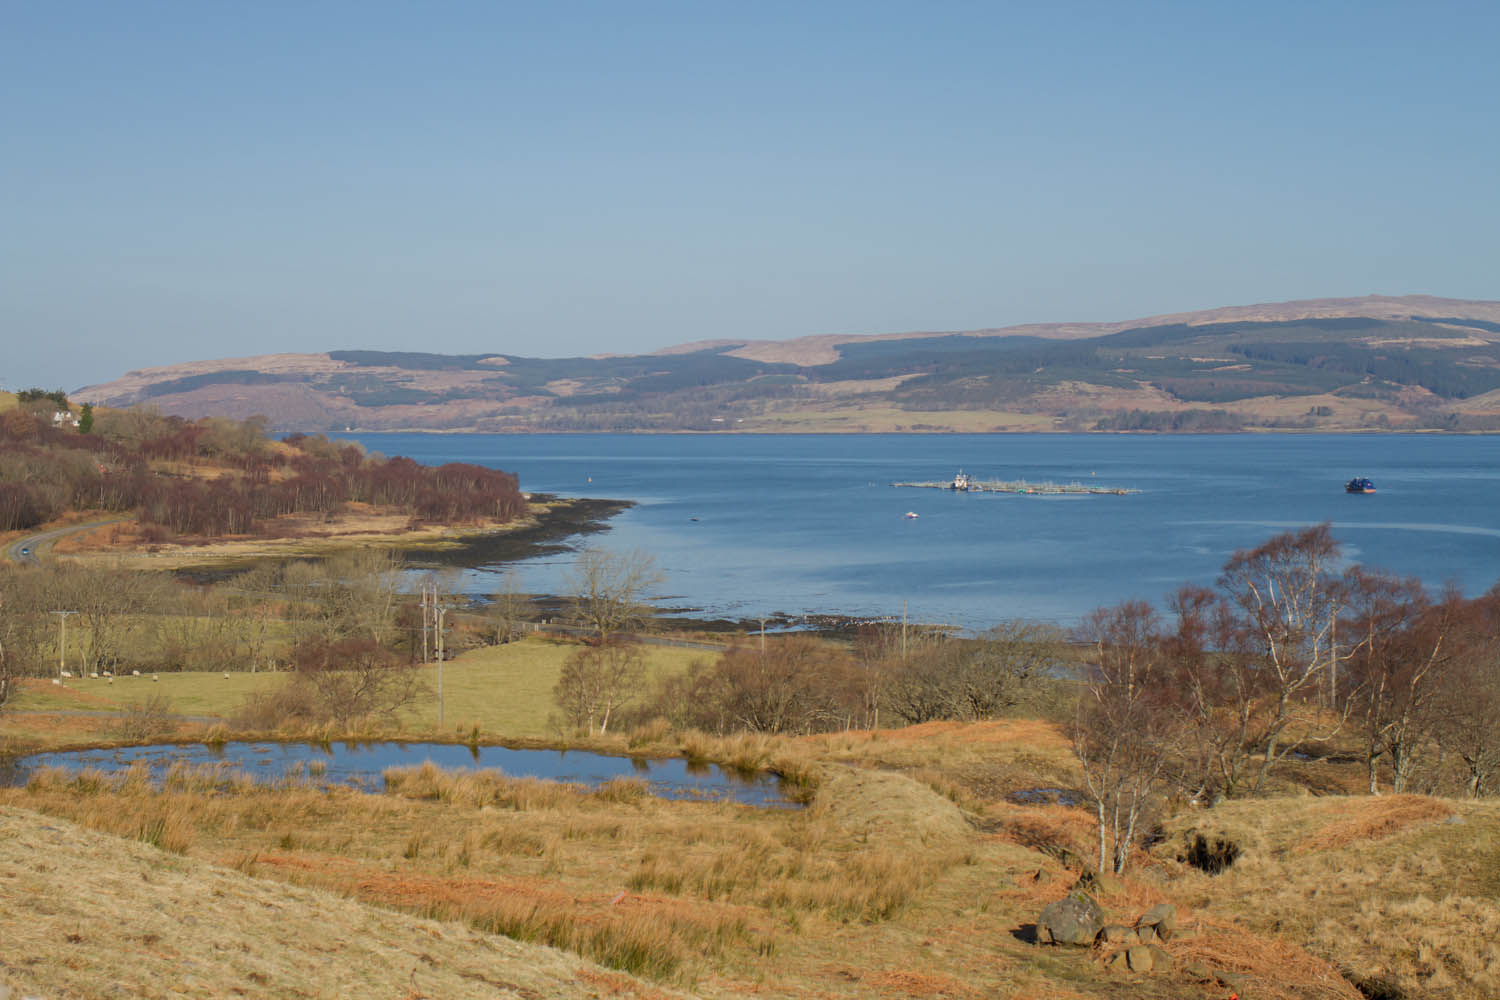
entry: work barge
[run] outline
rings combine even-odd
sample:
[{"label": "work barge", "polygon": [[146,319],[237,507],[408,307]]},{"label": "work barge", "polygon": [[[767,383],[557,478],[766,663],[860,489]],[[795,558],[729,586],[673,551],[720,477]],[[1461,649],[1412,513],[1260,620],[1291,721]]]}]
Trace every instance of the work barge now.
[{"label": "work barge", "polygon": [[1140,490],[1076,482],[1061,484],[1050,482],[1031,482],[1024,480],[980,480],[960,471],[951,481],[895,482],[891,486],[907,488],[929,488],[949,490],[956,492],[1021,494],[1032,495],[1123,495],[1137,494]]}]

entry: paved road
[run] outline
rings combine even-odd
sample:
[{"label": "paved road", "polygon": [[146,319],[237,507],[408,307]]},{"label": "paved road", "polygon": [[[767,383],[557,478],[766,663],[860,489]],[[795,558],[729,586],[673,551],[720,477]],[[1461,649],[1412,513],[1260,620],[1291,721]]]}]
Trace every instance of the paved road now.
[{"label": "paved road", "polygon": [[123,523],[128,518],[114,518],[101,521],[95,521],[54,529],[24,537],[8,545],[5,550],[5,557],[15,563],[39,563],[42,555],[59,539],[68,535],[104,525]]}]

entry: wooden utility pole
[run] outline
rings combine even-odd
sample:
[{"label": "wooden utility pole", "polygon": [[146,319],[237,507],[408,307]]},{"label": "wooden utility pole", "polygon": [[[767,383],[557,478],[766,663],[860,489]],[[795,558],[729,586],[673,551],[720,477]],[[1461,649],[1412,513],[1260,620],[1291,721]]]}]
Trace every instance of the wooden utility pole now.
[{"label": "wooden utility pole", "polygon": [[439,730],[443,727],[444,711],[443,684],[444,646],[444,619],[447,607],[437,607],[434,599],[436,618],[436,636],[435,643],[437,654],[437,693],[438,699],[437,718]]},{"label": "wooden utility pole", "polygon": [[422,588],[422,663],[432,663],[432,656],[429,652],[428,638],[432,636],[432,628],[437,621],[438,611],[438,583],[423,583]]},{"label": "wooden utility pole", "polygon": [[65,672],[66,619],[70,615],[79,613],[75,611],[53,611],[52,613],[59,616],[60,631],[59,648],[59,677]]}]

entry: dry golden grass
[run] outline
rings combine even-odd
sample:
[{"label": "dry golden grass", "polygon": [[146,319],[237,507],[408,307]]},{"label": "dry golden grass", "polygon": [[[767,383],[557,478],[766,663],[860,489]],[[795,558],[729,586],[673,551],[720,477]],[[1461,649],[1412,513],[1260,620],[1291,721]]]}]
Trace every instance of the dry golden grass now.
[{"label": "dry golden grass", "polygon": [[[256,786],[216,769],[178,769],[159,790],[135,774],[40,775],[27,789],[0,790],[0,803],[18,804],[105,830],[183,863],[210,860],[259,879],[330,892],[367,904],[560,947],[624,974],[711,998],[753,995],[839,997],[992,996],[1202,999],[1203,984],[1182,970],[1141,980],[1117,977],[1091,952],[1037,947],[1028,930],[1042,906],[1066,893],[1077,875],[1057,859],[1090,853],[1092,820],[1085,811],[1057,805],[1018,806],[982,793],[981,773],[997,770],[1020,781],[1030,760],[1048,772],[1061,772],[1065,749],[1054,726],[1017,721],[799,739],[749,737],[721,740],[649,726],[617,742],[803,774],[812,802],[806,810],[759,810],[727,803],[658,801],[630,778],[592,790],[484,773],[451,774],[430,766],[390,771],[386,795],[322,789],[301,772],[276,787]],[[1298,949],[1305,927],[1236,926],[1217,899],[1218,884],[1190,871],[1171,884],[1128,878],[1100,898],[1114,919],[1127,922],[1162,898],[1178,903],[1181,922],[1201,928],[1191,947],[1196,960],[1221,971],[1274,959],[1275,996],[1319,996],[1332,965]],[[1338,817],[1326,811],[1301,818],[1277,842],[1282,856]],[[582,981],[602,991],[611,973],[597,970]],[[1435,827],[1418,822],[1387,841]]]},{"label": "dry golden grass", "polygon": [[1039,787],[1076,789],[1082,782],[1068,739],[1057,724],[1037,719],[1007,719],[973,723],[935,722],[900,729],[858,730],[800,738],[799,743],[822,759],[901,770],[971,810],[979,811],[981,802],[1002,800],[1020,791]]},{"label": "dry golden grass", "polygon": [[[1374,797],[1313,797],[1227,803],[1203,814],[1178,817],[1167,825],[1172,838],[1156,852],[1175,874],[1167,890],[1222,924],[1234,918],[1243,930],[1306,944],[1308,950],[1361,981],[1391,985],[1415,996],[1486,999],[1500,994],[1500,916],[1493,904],[1500,882],[1500,803],[1464,803],[1413,796]],[[1244,847],[1240,859],[1214,878],[1172,862],[1190,830],[1230,839]]]},{"label": "dry golden grass", "polygon": [[1293,849],[1300,852],[1327,851],[1347,846],[1356,842],[1373,840],[1391,836],[1415,824],[1443,820],[1453,815],[1453,809],[1443,801],[1423,796],[1403,795],[1388,797],[1373,797],[1348,801],[1344,805],[1337,818],[1318,829]]},{"label": "dry golden grass", "polygon": [[664,990],[584,962],[575,955],[472,930],[460,924],[426,920],[315,891],[279,885],[9,807],[0,807],[0,896],[5,945],[0,955],[0,986],[15,994],[68,998],[123,996],[147,998],[185,997],[322,998],[664,997]]}]

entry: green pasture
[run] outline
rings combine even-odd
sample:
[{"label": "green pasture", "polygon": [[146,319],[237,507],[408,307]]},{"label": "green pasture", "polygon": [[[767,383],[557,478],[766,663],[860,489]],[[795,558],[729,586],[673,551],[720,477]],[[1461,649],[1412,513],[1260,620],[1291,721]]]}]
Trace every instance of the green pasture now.
[{"label": "green pasture", "polygon": [[[483,736],[542,737],[549,736],[548,717],[555,712],[552,692],[567,657],[579,648],[578,643],[533,635],[519,642],[468,651],[442,665],[443,731],[448,734],[478,726]],[[267,690],[287,680],[287,673],[183,671],[113,678],[71,678],[62,687],[48,684],[23,688],[7,703],[7,709],[23,712],[88,711],[121,711],[157,695],[167,697],[173,714],[230,718],[250,694]],[[693,660],[715,658],[712,650],[647,645],[644,649],[649,685],[655,678],[685,671]],[[413,732],[437,731],[438,667],[423,668],[429,692],[403,715],[403,725]]]},{"label": "green pasture", "polygon": [[[515,643],[469,651],[443,665],[442,678],[444,710],[442,727],[446,733],[478,725],[484,735],[543,737],[550,735],[547,718],[556,711],[552,693],[567,657],[580,648],[576,642],[534,636]],[[643,649],[648,677],[647,688],[659,677],[684,672],[693,660],[715,658],[717,654],[709,650],[646,645]],[[431,690],[424,702],[406,715],[404,722],[415,731],[437,729],[437,667],[427,669],[427,684]]]}]

